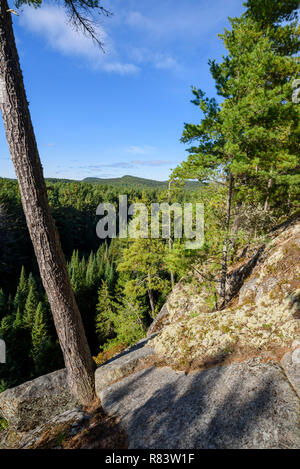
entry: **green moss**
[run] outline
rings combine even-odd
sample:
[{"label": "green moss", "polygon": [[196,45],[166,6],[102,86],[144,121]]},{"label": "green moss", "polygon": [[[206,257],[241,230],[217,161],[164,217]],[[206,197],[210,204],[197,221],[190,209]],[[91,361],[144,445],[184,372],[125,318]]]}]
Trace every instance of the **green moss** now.
[{"label": "green moss", "polygon": [[234,347],[228,346],[224,349],[224,356],[227,356],[233,353],[234,349],[232,348]]},{"label": "green moss", "polygon": [[254,293],[251,294],[245,297],[241,305],[242,306],[250,305],[254,305]]},{"label": "green moss", "polygon": [[191,318],[195,318],[195,317],[199,316],[199,312],[190,312],[190,316]]},{"label": "green moss", "polygon": [[272,328],[272,324],[271,323],[265,324],[267,323],[263,324],[263,328],[266,330],[271,330]]},{"label": "green moss", "polygon": [[8,422],[5,419],[1,418],[0,419],[0,431],[4,430],[5,429],[9,426]]},{"label": "green moss", "polygon": [[222,325],[221,327],[221,331],[224,333],[228,333],[232,331],[231,330],[228,326]]},{"label": "green moss", "polygon": [[272,274],[276,273],[278,269],[276,265],[272,264],[271,266],[270,264],[266,266],[265,269],[267,273]]}]

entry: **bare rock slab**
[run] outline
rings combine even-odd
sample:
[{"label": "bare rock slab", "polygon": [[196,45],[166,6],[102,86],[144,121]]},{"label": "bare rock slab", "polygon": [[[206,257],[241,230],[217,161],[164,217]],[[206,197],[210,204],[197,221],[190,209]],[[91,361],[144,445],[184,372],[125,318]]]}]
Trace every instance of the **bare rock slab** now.
[{"label": "bare rock slab", "polygon": [[132,347],[103,364],[95,371],[95,378],[96,392],[98,396],[102,389],[110,385],[114,382],[137,371],[145,366],[151,357],[155,355],[154,349],[147,345],[148,339],[144,339]]},{"label": "bare rock slab", "polygon": [[300,434],[299,415],[300,401],[284,374],[280,365],[274,362],[261,363],[256,358],[244,363],[235,363],[225,366],[219,366],[187,375],[167,367],[161,368],[152,367],[141,371],[103,389],[99,394],[105,411],[118,418],[121,425],[128,435],[130,448],[162,448],[166,449],[225,448],[300,448]]},{"label": "bare rock slab", "polygon": [[300,399],[300,341],[299,346],[293,351],[289,352],[284,355],[281,361],[281,364],[288,379],[291,385],[294,389]]},{"label": "bare rock slab", "polygon": [[79,407],[64,412],[61,414],[55,416],[46,423],[44,423],[40,426],[25,432],[21,432],[10,426],[5,430],[0,433],[0,449],[33,449],[47,434],[48,438],[52,435],[59,436],[70,426],[70,431],[74,433],[78,431],[82,428],[83,422],[87,420],[87,416],[82,409]]},{"label": "bare rock slab", "polygon": [[7,420],[10,426],[19,431],[24,432],[35,428],[50,421],[53,417],[73,408],[78,404],[75,399],[70,393],[67,382],[67,371],[64,369],[40,377],[34,380],[29,381],[14,388],[6,390],[0,394],[0,415]]}]

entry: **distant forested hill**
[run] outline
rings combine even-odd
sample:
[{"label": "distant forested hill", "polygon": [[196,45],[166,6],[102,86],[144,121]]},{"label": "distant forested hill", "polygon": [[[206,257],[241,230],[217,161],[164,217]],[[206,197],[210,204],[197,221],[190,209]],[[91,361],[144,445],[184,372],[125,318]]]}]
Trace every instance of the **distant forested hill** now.
[{"label": "distant forested hill", "polygon": [[[81,182],[96,183],[102,185],[110,185],[120,187],[138,187],[142,189],[145,188],[154,188],[167,189],[168,185],[168,181],[160,181],[127,175],[119,178],[96,178],[90,177],[86,178]],[[199,183],[196,181],[188,181],[184,185],[185,189],[191,190],[195,190],[199,187]]]}]

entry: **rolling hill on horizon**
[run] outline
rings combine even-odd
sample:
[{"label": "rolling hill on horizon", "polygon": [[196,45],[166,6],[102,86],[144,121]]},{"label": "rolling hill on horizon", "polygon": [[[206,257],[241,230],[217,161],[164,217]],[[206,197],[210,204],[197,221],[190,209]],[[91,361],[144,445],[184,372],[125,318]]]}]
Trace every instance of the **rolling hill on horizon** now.
[{"label": "rolling hill on horizon", "polygon": [[[144,188],[153,189],[167,189],[168,187],[169,181],[161,181],[133,176],[129,175],[125,175],[121,177],[111,178],[106,178],[88,177],[81,180],[62,178],[46,177],[45,181],[49,183],[56,183],[60,182],[67,183],[81,183],[96,184],[104,186],[105,185],[116,187],[120,187],[127,188],[134,187],[142,189]],[[198,190],[200,187],[200,183],[195,180],[187,180],[184,185],[184,190]],[[17,180],[14,178],[0,177],[0,179],[7,180]]]},{"label": "rolling hill on horizon", "polygon": [[[142,178],[135,176],[127,175],[123,175],[125,176],[114,178],[105,178],[87,177],[80,182],[94,183],[102,185],[110,185],[122,187],[126,187],[133,186],[143,188],[155,188],[168,189],[168,181],[161,181],[150,179]],[[185,188],[191,190],[195,190],[199,188],[199,184],[198,181],[186,181]]]}]

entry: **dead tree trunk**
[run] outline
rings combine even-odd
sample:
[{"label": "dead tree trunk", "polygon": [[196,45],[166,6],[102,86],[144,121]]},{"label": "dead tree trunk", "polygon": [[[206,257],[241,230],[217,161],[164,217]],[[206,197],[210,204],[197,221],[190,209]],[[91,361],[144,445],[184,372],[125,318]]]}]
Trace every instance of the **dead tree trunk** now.
[{"label": "dead tree trunk", "polygon": [[221,304],[219,309],[221,309],[225,306],[226,300],[226,289],[227,267],[228,254],[229,236],[230,225],[231,209],[232,197],[234,180],[233,176],[230,172],[229,176],[228,187],[227,203],[226,212],[225,235],[223,246],[222,261],[222,266],[220,286],[220,290]]},{"label": "dead tree trunk", "polygon": [[95,399],[94,376],[94,366],[84,330],[81,318],[67,272],[65,260],[53,219],[50,212],[44,178],[25,92],[20,64],[15,42],[11,17],[8,8],[7,0],[0,0],[0,105],[5,127],[7,141],[19,184],[23,207],[30,235],[38,262],[41,278],[48,297],[68,373],[68,379],[71,390],[82,404],[89,404]]}]

